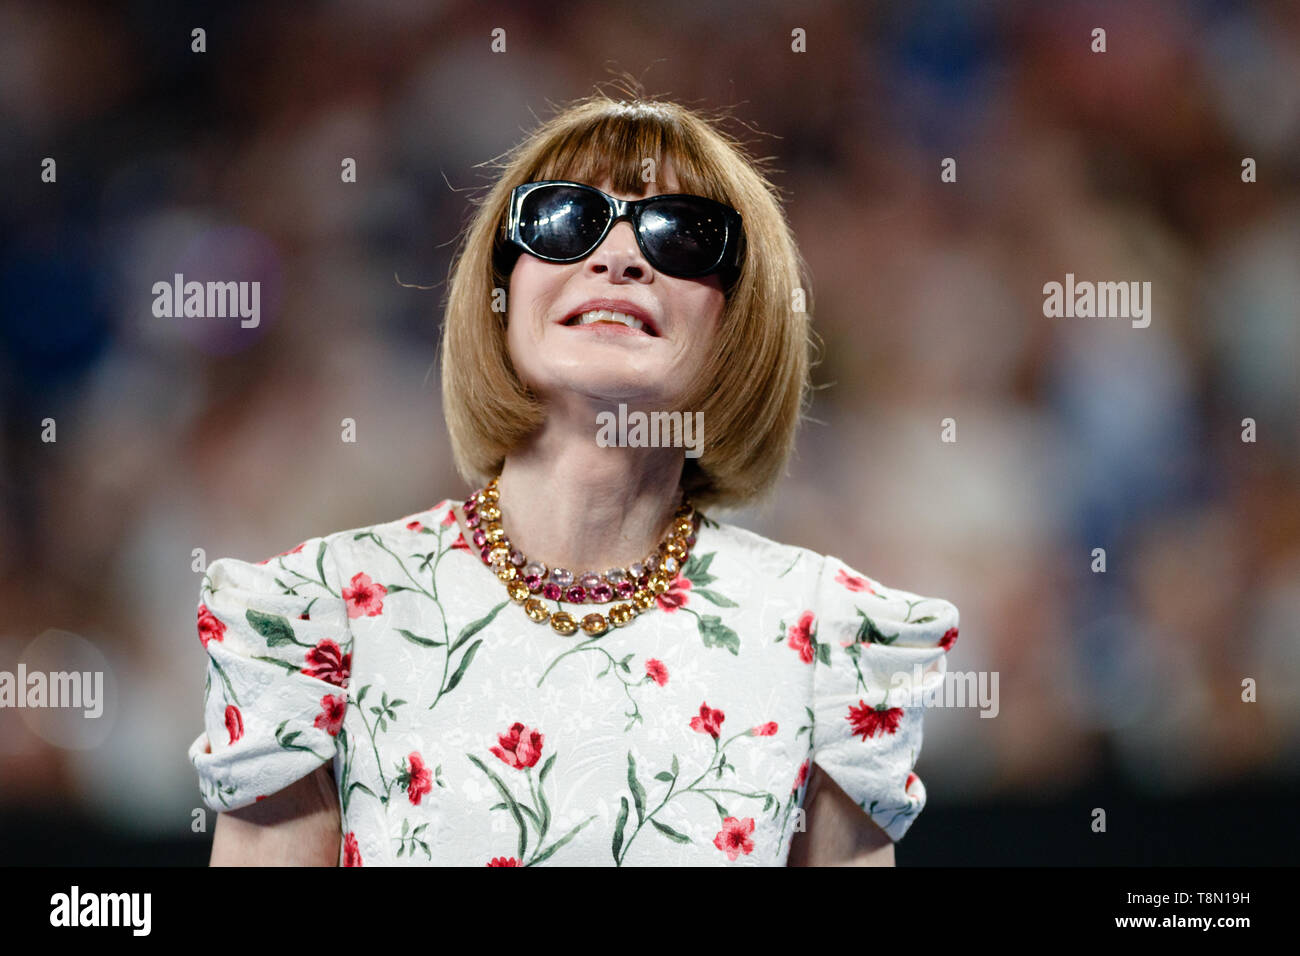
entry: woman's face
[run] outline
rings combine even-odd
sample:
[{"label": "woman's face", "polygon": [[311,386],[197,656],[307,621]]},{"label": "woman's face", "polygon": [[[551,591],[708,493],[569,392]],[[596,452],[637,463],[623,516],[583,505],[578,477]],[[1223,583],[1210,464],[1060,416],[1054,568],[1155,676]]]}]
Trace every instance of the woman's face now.
[{"label": "woman's face", "polygon": [[[718,274],[690,280],[658,273],[642,255],[630,222],[617,222],[599,247],[587,258],[568,264],[547,263],[523,252],[511,273],[507,306],[507,337],[512,361],[521,379],[543,400],[553,402],[577,396],[599,401],[636,403],[684,411],[674,405],[705,363],[726,301]],[[646,325],[642,331],[611,320],[579,325],[574,317],[587,308],[603,308],[635,315]],[[670,168],[665,163],[663,184],[647,184],[646,196],[680,191]],[[608,181],[588,183],[618,198],[631,200],[642,197],[611,192]]]}]

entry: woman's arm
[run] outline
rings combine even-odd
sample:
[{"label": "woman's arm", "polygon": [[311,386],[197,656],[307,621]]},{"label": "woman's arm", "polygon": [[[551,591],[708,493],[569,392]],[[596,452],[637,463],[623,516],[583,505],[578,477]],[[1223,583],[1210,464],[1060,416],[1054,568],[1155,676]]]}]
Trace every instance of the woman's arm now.
[{"label": "woman's arm", "polygon": [[215,827],[210,866],[338,866],[341,839],[339,804],[331,769],[325,765],[287,788],[240,809],[219,813]]},{"label": "woman's arm", "polygon": [[787,866],[895,866],[893,842],[845,792],[838,784],[817,765],[813,763],[804,802],[805,831],[794,835]]}]

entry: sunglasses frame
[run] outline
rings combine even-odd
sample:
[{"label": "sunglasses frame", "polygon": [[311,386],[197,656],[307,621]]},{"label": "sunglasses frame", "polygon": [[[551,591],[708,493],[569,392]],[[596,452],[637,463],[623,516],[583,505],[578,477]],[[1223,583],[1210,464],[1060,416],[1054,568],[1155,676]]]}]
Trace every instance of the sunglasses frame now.
[{"label": "sunglasses frame", "polygon": [[[635,200],[617,199],[590,185],[566,180],[541,180],[515,186],[512,192],[503,238],[513,247],[546,262],[564,264],[583,260],[597,250],[618,222],[626,220],[631,224],[641,253],[655,270],[678,278],[696,278],[719,272],[730,273],[737,269],[743,244],[743,221],[739,212],[724,203],[693,194],[684,193],[662,194]],[[657,265],[647,248],[641,231],[641,218],[645,209],[653,203],[670,199],[688,199],[710,204],[722,212],[726,225],[726,238],[718,259],[706,268],[690,273],[670,272]],[[521,213],[525,199],[537,189],[556,186],[573,187],[604,198],[611,214],[605,228],[589,249],[580,255],[567,258],[558,258],[542,255],[528,247],[521,236]]]}]

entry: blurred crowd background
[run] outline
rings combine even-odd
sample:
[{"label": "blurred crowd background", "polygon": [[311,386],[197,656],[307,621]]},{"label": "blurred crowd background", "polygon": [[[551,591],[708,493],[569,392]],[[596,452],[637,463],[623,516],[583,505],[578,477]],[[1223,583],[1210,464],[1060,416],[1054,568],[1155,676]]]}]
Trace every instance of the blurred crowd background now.
[{"label": "blurred crowd background", "polygon": [[[202,729],[203,652],[193,624],[200,583],[192,552],[259,560],[317,534],[389,520],[468,491],[451,466],[435,363],[449,255],[496,158],[559,105],[627,70],[651,93],[734,114],[730,130],[771,161],[814,283],[815,325],[824,342],[815,407],[774,505],[719,516],[841,559],[888,584],[953,600],[963,617],[949,669],[999,673],[1000,712],[930,711],[920,765],[930,805],[898,849],[900,863],[1274,862],[1295,857],[1300,713],[1300,4],[1203,0],[1180,2],[616,2],[46,3],[0,2],[0,669],[11,671],[35,639],[53,658],[103,655],[113,697],[94,732],[67,729],[52,714],[0,709],[0,853],[5,863],[206,862],[211,833],[191,832],[199,787],[184,749]],[[152,284],[177,274],[261,280],[262,322],[154,318]],[[1069,273],[1081,280],[1151,281],[1152,322],[1043,316],[1043,285]],[[57,185],[39,181],[42,158],[57,159]],[[343,156],[357,159],[358,182],[339,182]],[[1089,831],[1094,806],[1108,810],[1108,833]],[[358,443],[339,441],[341,419],[356,419]],[[940,182],[942,158],[957,159],[957,182]],[[206,28],[207,53],[191,53],[192,28]],[[1258,682],[1258,702],[1241,703],[1243,679]],[[792,29],[806,30],[807,53],[791,52]],[[1093,28],[1106,29],[1107,52],[1091,52]],[[1243,158],[1256,160],[1258,182],[1242,182]],[[939,441],[947,417],[957,420],[957,442]],[[496,27],[506,29],[506,53],[489,48]],[[1106,549],[1106,573],[1092,572],[1094,548]],[[41,441],[44,419],[56,420],[57,442]],[[1255,420],[1258,441],[1242,442],[1244,418]]]}]

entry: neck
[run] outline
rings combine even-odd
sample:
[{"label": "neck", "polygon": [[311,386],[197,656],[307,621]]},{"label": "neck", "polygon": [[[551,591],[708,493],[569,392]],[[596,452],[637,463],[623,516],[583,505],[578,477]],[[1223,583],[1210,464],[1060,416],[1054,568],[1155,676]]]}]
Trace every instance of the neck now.
[{"label": "neck", "polygon": [[533,439],[506,458],[498,485],[503,525],[512,544],[531,559],[580,574],[586,570],[601,571],[639,561],[655,550],[681,501],[678,492],[685,457],[681,448],[639,448],[601,447],[594,442],[593,413],[577,419],[551,415]]}]

